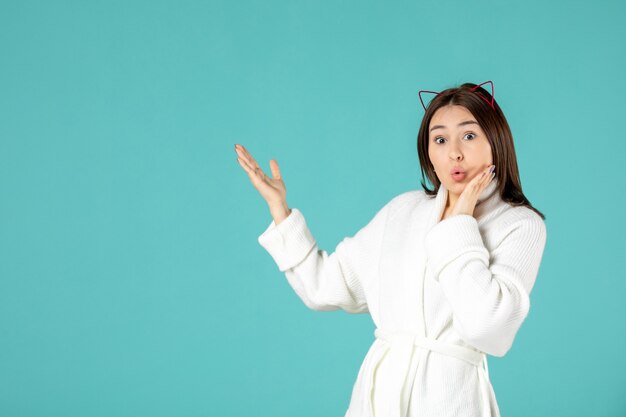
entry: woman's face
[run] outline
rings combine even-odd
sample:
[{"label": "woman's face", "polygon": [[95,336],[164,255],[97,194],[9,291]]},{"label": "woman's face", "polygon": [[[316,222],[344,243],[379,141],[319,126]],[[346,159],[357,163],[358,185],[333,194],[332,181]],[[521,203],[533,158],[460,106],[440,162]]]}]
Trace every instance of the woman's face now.
[{"label": "woman's face", "polygon": [[[428,152],[430,160],[434,167],[437,177],[450,193],[456,197],[461,194],[468,182],[489,166],[493,164],[491,147],[485,134],[470,111],[459,105],[448,105],[438,109],[433,116],[428,129],[429,141]],[[465,172],[465,176],[454,177],[450,171],[455,167],[461,167]]]}]

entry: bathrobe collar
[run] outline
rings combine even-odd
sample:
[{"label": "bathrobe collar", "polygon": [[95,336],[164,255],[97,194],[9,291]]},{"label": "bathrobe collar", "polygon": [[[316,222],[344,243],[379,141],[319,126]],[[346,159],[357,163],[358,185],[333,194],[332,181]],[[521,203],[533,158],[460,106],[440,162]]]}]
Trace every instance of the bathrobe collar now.
[{"label": "bathrobe collar", "polygon": [[[497,179],[495,176],[478,197],[473,215],[478,221],[482,218],[484,214],[489,213],[501,200],[498,192],[497,191]],[[448,196],[448,191],[442,182],[441,183],[435,199],[434,206],[430,214],[429,228],[438,223],[438,220],[445,208]]]}]

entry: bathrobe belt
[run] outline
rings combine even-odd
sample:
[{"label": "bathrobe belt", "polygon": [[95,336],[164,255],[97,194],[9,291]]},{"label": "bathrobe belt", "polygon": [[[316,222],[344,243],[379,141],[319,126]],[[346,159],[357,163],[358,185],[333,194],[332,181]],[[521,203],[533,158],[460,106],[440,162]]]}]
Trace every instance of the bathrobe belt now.
[{"label": "bathrobe belt", "polygon": [[[491,414],[488,388],[489,380],[486,354],[482,352],[463,346],[425,337],[414,333],[402,332],[388,332],[378,328],[374,331],[376,337],[385,341],[387,350],[380,355],[377,363],[375,363],[370,384],[371,389],[369,397],[370,415],[376,417],[372,405],[373,396],[375,389],[387,398],[387,402],[392,407],[384,417],[406,417],[408,408],[408,403],[416,373],[416,368],[421,360],[413,360],[413,356],[416,346],[424,348],[423,359],[432,351],[468,362],[478,368],[482,396],[484,416],[490,416]],[[392,381],[376,381],[376,368],[384,356],[388,357],[393,376]]]}]

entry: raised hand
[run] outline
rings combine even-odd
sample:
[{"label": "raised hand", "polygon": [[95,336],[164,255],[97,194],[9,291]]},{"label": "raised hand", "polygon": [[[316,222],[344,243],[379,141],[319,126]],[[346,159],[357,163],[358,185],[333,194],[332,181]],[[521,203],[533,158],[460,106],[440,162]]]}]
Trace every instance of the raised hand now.
[{"label": "raised hand", "polygon": [[275,210],[280,207],[287,208],[286,197],[286,188],[283,180],[276,160],[270,160],[270,167],[273,178],[267,176],[247,150],[241,144],[235,144],[235,150],[238,156],[237,160],[248,175],[253,185],[259,192],[266,201],[270,208]]}]

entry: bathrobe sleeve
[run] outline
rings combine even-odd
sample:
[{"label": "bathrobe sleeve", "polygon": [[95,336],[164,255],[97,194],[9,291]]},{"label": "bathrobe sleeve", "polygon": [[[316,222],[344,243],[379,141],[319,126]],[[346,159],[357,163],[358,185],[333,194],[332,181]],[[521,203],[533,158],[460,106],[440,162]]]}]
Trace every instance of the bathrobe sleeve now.
[{"label": "bathrobe sleeve", "polygon": [[546,241],[546,229],[542,218],[533,212],[519,216],[502,231],[502,238],[490,253],[483,243],[476,218],[466,214],[455,215],[440,221],[426,235],[426,250],[429,264],[435,280],[439,282],[452,310],[454,326],[467,343],[488,354],[503,357],[511,347],[516,334],[530,309],[530,294],[537,276]]},{"label": "bathrobe sleeve", "polygon": [[369,313],[366,294],[368,285],[374,273],[386,220],[389,204],[388,202],[370,221],[353,236],[346,237],[336,246],[335,251],[331,253],[319,248],[300,210],[293,208],[289,216],[277,225],[273,220],[266,230],[258,237],[258,241],[272,256],[280,271],[284,273],[290,285],[306,306],[313,310],[330,311],[341,309],[349,313]]}]

